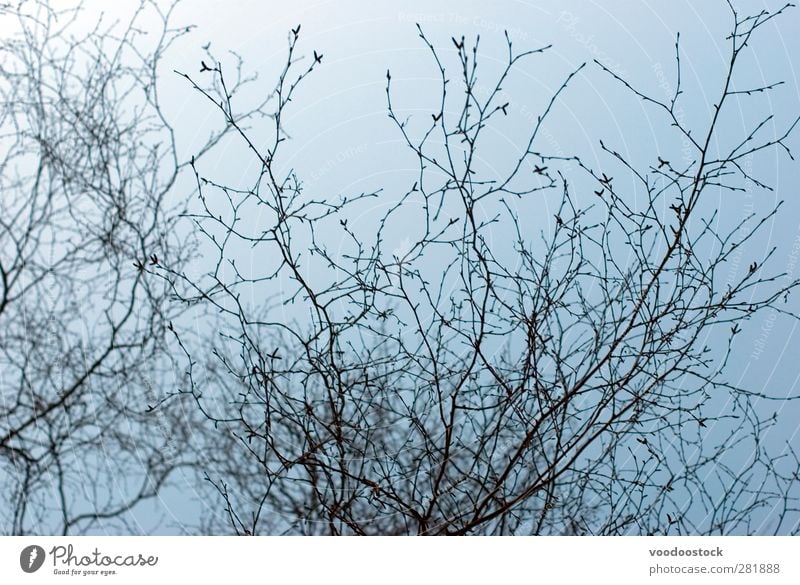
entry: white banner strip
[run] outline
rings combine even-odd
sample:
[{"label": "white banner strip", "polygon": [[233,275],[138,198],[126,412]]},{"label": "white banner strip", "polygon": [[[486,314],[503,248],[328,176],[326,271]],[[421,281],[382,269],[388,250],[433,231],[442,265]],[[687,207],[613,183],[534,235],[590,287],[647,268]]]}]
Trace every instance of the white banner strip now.
[{"label": "white banner strip", "polygon": [[487,585],[497,583],[725,583],[758,584],[800,583],[799,539],[791,537],[484,537],[442,538],[374,537],[0,537],[0,583],[108,583],[116,585],[150,583],[278,583],[373,584],[446,583]]}]

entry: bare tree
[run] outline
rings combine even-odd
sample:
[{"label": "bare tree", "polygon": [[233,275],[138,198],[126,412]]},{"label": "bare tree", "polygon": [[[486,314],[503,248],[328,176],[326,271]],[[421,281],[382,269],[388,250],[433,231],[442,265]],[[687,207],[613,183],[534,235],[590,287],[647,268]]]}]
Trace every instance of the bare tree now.
[{"label": "bare tree", "polygon": [[[294,170],[280,172],[282,147],[289,138],[284,116],[304,79],[322,64],[322,54],[298,57],[299,27],[289,33],[288,59],[269,103],[270,133],[239,128],[222,61],[210,61],[199,76],[183,74],[233,129],[258,167],[242,186],[232,187],[193,164],[200,204],[190,218],[207,240],[213,268],[200,279],[160,265],[149,270],[170,284],[184,304],[214,309],[220,318],[210,347],[177,340],[188,361],[187,380],[173,396],[191,396],[215,429],[208,448],[224,454],[205,473],[221,498],[223,515],[207,529],[240,533],[379,534],[721,534],[762,532],[797,533],[798,461],[795,451],[770,452],[760,440],[777,419],[758,405],[765,393],[735,385],[724,376],[732,345],[747,320],[767,308],[789,316],[780,304],[799,283],[770,269],[771,253],[747,259],[749,269],[723,284],[722,268],[736,253],[752,254],[747,245],[779,209],[727,226],[720,222],[708,192],[769,188],[744,163],[769,149],[790,153],[786,140],[798,121],[789,121],[784,134],[768,136],[765,120],[737,139],[719,131],[723,112],[738,102],[756,99],[776,86],[749,86],[736,68],[764,25],[789,8],[743,16],[730,4],[729,64],[708,121],[692,128],[676,112],[687,96],[681,87],[681,46],[677,41],[673,96],[654,98],[599,63],[591,64],[619,81],[623,90],[644,101],[693,151],[685,163],[665,152],[652,153],[652,165],[638,168],[610,144],[599,141],[605,159],[597,169],[578,157],[548,154],[539,143],[551,109],[584,67],[570,73],[535,120],[526,146],[500,179],[481,168],[478,153],[496,119],[516,112],[503,88],[522,60],[538,58],[548,47],[519,52],[507,36],[506,68],[490,83],[479,81],[478,42],[454,38],[456,75],[445,65],[454,53],[438,48],[419,30],[440,78],[440,97],[426,118],[399,116],[393,98],[391,72],[386,75],[387,112],[419,166],[414,184],[331,200],[309,197]],[[532,233],[524,213],[540,208],[539,195],[560,193],[557,212],[539,233]],[[399,220],[410,226],[408,246],[387,251],[384,234]],[[391,202],[375,224],[347,222],[378,199]],[[203,91],[196,79],[212,78],[223,98]]]},{"label": "bare tree", "polygon": [[[797,533],[800,462],[791,447],[770,451],[762,437],[778,420],[764,405],[794,399],[736,385],[725,375],[734,344],[749,319],[767,309],[790,316],[782,304],[799,282],[772,269],[773,250],[751,259],[753,241],[781,207],[726,225],[709,195],[769,187],[751,168],[752,157],[784,151],[797,119],[775,136],[768,132],[771,116],[737,138],[723,128],[726,109],[761,97],[779,84],[750,86],[737,67],[767,23],[790,7],[744,16],[730,3],[729,63],[708,121],[693,128],[682,118],[681,45],[676,40],[674,93],[661,100],[597,62],[569,72],[536,118],[519,156],[489,172],[480,160],[492,154],[488,129],[519,112],[505,88],[523,63],[545,57],[549,46],[519,52],[508,36],[505,66],[490,82],[478,64],[478,39],[452,38],[446,51],[418,29],[439,78],[439,97],[426,116],[403,117],[387,70],[387,112],[418,168],[412,183],[334,199],[309,196],[300,176],[281,162],[290,136],[285,114],[324,57],[318,50],[299,56],[300,26],[289,32],[288,56],[272,94],[243,108],[238,95],[251,80],[238,57],[216,58],[207,45],[196,70],[179,75],[221,118],[191,159],[181,162],[158,92],[159,61],[188,28],[170,25],[172,11],[145,0],[128,23],[99,23],[80,37],[74,32],[80,7],[62,11],[36,1],[0,8],[0,18],[14,20],[19,34],[0,41],[3,148],[0,158],[0,461],[3,465],[1,530],[14,534],[142,530],[131,510],[158,494],[180,468],[201,469],[222,513],[198,520],[202,532],[342,534],[675,534]],[[578,76],[592,68],[618,81],[621,90],[649,107],[693,152],[688,160],[658,151],[644,167],[601,140],[602,162],[547,151],[542,139],[553,108]],[[204,159],[227,136],[251,156],[236,186],[204,169]],[[184,169],[192,176],[198,197],[191,203],[174,191]],[[528,219],[555,194],[556,212],[538,225]],[[139,23],[145,16],[160,23],[156,43],[147,43]],[[749,268],[724,280],[726,262],[742,256]],[[388,234],[402,224],[408,236],[404,245],[390,245]],[[384,209],[374,223],[353,220],[360,211]],[[210,268],[199,276],[186,263],[197,257]]]},{"label": "bare tree", "polygon": [[[82,5],[57,9],[47,2],[23,1],[0,7],[4,35],[0,43],[0,144],[0,398],[0,530],[5,533],[79,533],[93,530],[133,533],[154,529],[131,514],[143,502],[156,496],[177,470],[194,466],[197,458],[188,448],[192,412],[181,412],[178,403],[153,412],[166,384],[173,386],[175,368],[166,339],[172,322],[184,309],[168,302],[169,291],[163,282],[146,278],[146,267],[182,267],[194,252],[191,235],[175,231],[188,197],[174,195],[176,180],[188,163],[178,161],[173,130],[163,113],[158,87],[159,62],[176,40],[191,30],[170,24],[172,9],[143,0],[125,23],[100,19],[87,28]],[[213,145],[227,129],[211,132],[206,147]]]}]

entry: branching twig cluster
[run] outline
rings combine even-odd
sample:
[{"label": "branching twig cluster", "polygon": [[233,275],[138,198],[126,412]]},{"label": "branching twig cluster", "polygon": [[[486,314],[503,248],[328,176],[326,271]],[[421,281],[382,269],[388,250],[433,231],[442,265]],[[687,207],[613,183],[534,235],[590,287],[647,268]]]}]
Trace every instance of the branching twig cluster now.
[{"label": "branching twig cluster", "polygon": [[[334,201],[309,198],[293,170],[279,175],[277,161],[287,134],[283,122],[291,97],[320,61],[296,58],[299,29],[289,35],[289,56],[274,93],[272,139],[238,131],[260,168],[247,188],[231,189],[194,167],[202,209],[191,218],[213,245],[215,268],[199,280],[171,270],[159,271],[185,303],[214,307],[222,318],[200,377],[195,370],[204,348],[181,345],[190,362],[189,379],[178,395],[191,394],[204,415],[218,428],[229,460],[207,476],[225,502],[225,523],[236,533],[425,534],[722,533],[763,531],[767,518],[775,532],[796,531],[796,453],[770,454],[759,439],[776,420],[755,405],[765,394],[732,385],[723,374],[742,321],[767,308],[784,312],[778,303],[798,284],[768,270],[771,253],[750,259],[748,270],[726,286],[720,285],[722,268],[779,210],[723,230],[704,198],[713,190],[770,189],[743,164],[748,157],[777,146],[791,156],[786,140],[797,121],[776,138],[765,134],[767,119],[726,150],[717,149],[721,113],[732,101],[771,91],[777,84],[742,90],[734,72],[760,27],[784,11],[743,17],[730,5],[733,22],[728,69],[706,127],[692,129],[676,112],[683,99],[680,44],[676,43],[677,78],[673,97],[657,100],[597,62],[629,92],[648,103],[694,150],[694,161],[679,164],[660,152],[648,168],[638,168],[609,144],[599,142],[606,161],[597,169],[578,157],[546,155],[537,139],[552,109],[584,66],[568,74],[532,126],[527,144],[501,177],[487,175],[477,162],[496,118],[513,114],[502,88],[517,66],[549,48],[518,52],[507,37],[507,63],[488,90],[479,91],[479,42],[453,38],[458,66],[454,77],[446,65],[448,54],[418,29],[440,78],[440,97],[427,119],[401,117],[394,104],[391,71],[385,76],[389,116],[418,164],[416,180],[391,203],[370,234],[348,223],[352,210],[386,195],[380,191]],[[556,214],[537,238],[517,203],[554,191],[561,195]],[[413,216],[407,246],[388,251],[385,231]],[[236,117],[232,96],[207,96],[231,125]],[[212,75],[225,94],[225,75],[218,65],[200,75]],[[511,235],[512,255],[500,250],[498,230]],[[574,180],[563,174],[565,161],[579,170]],[[245,265],[242,243],[258,261]],[[331,233],[344,251],[331,252]]]},{"label": "branching twig cluster", "polygon": [[[159,62],[165,52],[191,29],[171,25],[172,8],[143,0],[124,23],[100,19],[86,32],[82,5],[60,8],[39,0],[7,4],[0,8],[4,34],[0,44],[0,252],[0,512],[0,530],[4,533],[81,533],[95,529],[135,533],[149,529],[128,512],[155,496],[176,470],[196,463],[197,457],[186,449],[193,413],[177,411],[177,405],[153,411],[175,369],[165,328],[183,309],[168,302],[169,288],[145,273],[157,267],[182,267],[193,252],[192,240],[174,230],[188,198],[174,197],[174,186],[184,163],[178,160],[173,129],[165,118],[158,91]],[[208,148],[219,140],[221,130],[208,139]],[[144,19],[157,27],[142,31]]]},{"label": "branching twig cluster", "polygon": [[[722,131],[727,108],[773,91],[781,82],[753,87],[737,72],[763,26],[790,8],[744,16],[729,2],[732,23],[728,66],[705,125],[687,125],[679,37],[673,94],[659,100],[598,62],[568,70],[533,122],[517,156],[486,169],[495,125],[520,113],[506,89],[519,67],[547,56],[549,46],[519,52],[507,35],[505,61],[489,82],[477,40],[451,38],[443,48],[417,28],[437,77],[438,98],[426,115],[403,116],[391,70],[386,73],[387,115],[417,168],[409,184],[338,197],[310,196],[297,172],[285,167],[288,111],[299,98],[304,81],[325,63],[322,53],[301,54],[301,27],[289,31],[287,59],[272,90],[246,108],[242,89],[257,83],[237,56],[218,58],[207,45],[195,71],[177,73],[222,122],[187,162],[180,161],[157,91],[159,57],[189,28],[174,28],[155,2],[143,2],[163,23],[156,49],[142,50],[137,23],[98,27],[81,39],[66,34],[74,15],[38,2],[3,11],[16,17],[21,35],[2,43],[2,122],[0,257],[0,461],[6,470],[1,521],[7,532],[82,531],[124,519],[137,504],[156,495],[177,468],[202,465],[206,483],[222,503],[220,515],[202,520],[205,532],[340,534],[704,534],[798,531],[798,459],[790,444],[776,453],[762,439],[778,420],[764,405],[793,399],[735,385],[725,373],[745,321],[766,310],[789,316],[782,303],[799,283],[772,269],[774,249],[753,258],[749,244],[780,210],[750,215],[727,227],[709,197],[771,188],[749,164],[754,156],[777,151],[792,156],[787,140],[799,121],[770,136],[770,115],[737,139]],[[654,151],[649,165],[640,165],[607,141],[599,141],[599,162],[547,151],[542,138],[554,110],[578,80],[592,68],[615,79],[627,96],[644,101],[692,152],[690,158]],[[204,160],[225,139],[247,154],[237,186],[205,169]],[[192,175],[197,201],[186,205],[170,196],[182,169]],[[178,364],[186,369],[174,392],[156,389]],[[203,274],[187,269],[187,259],[202,252]],[[353,219],[362,211],[381,212],[373,224]],[[732,274],[728,267],[741,256],[748,267]],[[398,230],[408,236],[400,246],[390,244]]]}]

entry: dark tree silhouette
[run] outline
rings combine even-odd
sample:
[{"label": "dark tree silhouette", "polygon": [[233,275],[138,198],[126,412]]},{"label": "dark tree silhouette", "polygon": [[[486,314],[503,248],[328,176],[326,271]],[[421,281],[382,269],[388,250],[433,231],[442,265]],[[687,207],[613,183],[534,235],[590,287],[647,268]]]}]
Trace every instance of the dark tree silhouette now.
[{"label": "dark tree silhouette", "polygon": [[[149,529],[127,513],[156,495],[174,473],[197,462],[187,443],[194,413],[178,411],[179,404],[153,411],[165,384],[174,385],[175,365],[167,342],[168,326],[184,309],[168,302],[169,289],[160,281],[147,277],[146,269],[183,266],[193,252],[192,240],[174,231],[188,198],[173,195],[176,178],[187,163],[178,162],[173,131],[163,114],[157,85],[160,59],[175,41],[190,30],[170,25],[171,12],[152,2],[140,2],[127,22],[98,21],[86,31],[81,5],[59,9],[47,2],[27,1],[0,6],[4,34],[0,40],[0,254],[0,530],[4,533],[77,533],[95,530],[134,533]],[[212,132],[204,148],[212,147],[228,129]],[[141,28],[147,20],[149,37]]]},{"label": "dark tree silhouette", "polygon": [[[191,72],[179,72],[188,89],[220,117],[190,160],[181,160],[158,92],[163,54],[192,28],[171,25],[173,10],[154,0],[144,0],[128,22],[98,24],[79,35],[80,6],[62,11],[38,0],[0,7],[3,24],[14,21],[15,34],[0,38],[0,467],[0,531],[14,533],[142,532],[134,513],[143,502],[159,495],[179,470],[197,474],[197,493],[207,491],[221,513],[198,518],[195,529],[206,534],[711,534],[800,532],[800,461],[789,443],[777,449],[763,439],[778,420],[771,408],[794,398],[736,385],[726,374],[735,343],[751,318],[767,310],[793,318],[783,304],[800,282],[773,269],[773,250],[751,257],[758,234],[781,209],[723,222],[712,198],[742,190],[771,190],[750,164],[754,156],[791,155],[787,141],[798,120],[785,120],[785,132],[770,135],[771,115],[738,137],[725,124],[725,111],[768,95],[778,84],[753,86],[738,68],[767,23],[790,8],[744,16],[730,3],[729,61],[707,119],[692,126],[679,113],[688,96],[681,83],[681,45],[675,42],[674,94],[660,100],[597,61],[564,73],[563,82],[535,117],[523,116],[506,87],[523,64],[546,58],[549,46],[520,51],[506,34],[505,64],[493,77],[478,65],[478,41],[459,36],[434,41],[418,30],[438,80],[439,97],[425,114],[406,117],[386,71],[388,117],[418,170],[410,182],[338,197],[309,196],[301,177],[284,162],[290,135],[285,113],[300,99],[303,81],[328,62],[321,47],[301,48],[301,26],[288,33],[288,55],[272,93],[254,101],[238,98],[252,80],[238,57],[219,59],[207,44]],[[600,141],[598,162],[548,150],[546,135],[551,112],[580,76],[592,71],[611,78],[630,99],[641,100],[692,153],[651,152],[649,166],[633,161],[608,141]],[[531,120],[526,142],[513,160],[493,151],[490,133],[501,120]],[[204,164],[210,152],[239,145],[245,153],[236,186]],[[191,179],[196,197],[179,193],[182,173]],[[408,236],[401,246],[388,244],[399,230]],[[743,271],[726,270],[741,258]]]},{"label": "dark tree silhouette", "polygon": [[[769,137],[763,121],[738,139],[720,131],[721,114],[740,100],[755,100],[775,86],[753,87],[735,72],[764,24],[788,9],[743,16],[729,3],[732,24],[728,67],[707,120],[693,128],[676,114],[683,100],[680,45],[677,41],[674,96],[660,101],[599,63],[591,64],[614,78],[692,147],[691,161],[678,163],[670,152],[653,152],[651,165],[639,169],[609,143],[598,142],[606,158],[596,168],[578,157],[548,155],[540,137],[551,110],[584,66],[568,74],[532,126],[527,145],[499,179],[477,162],[495,119],[516,114],[502,88],[523,60],[538,58],[548,47],[519,52],[508,37],[506,68],[490,83],[479,79],[478,42],[455,41],[456,75],[447,70],[453,48],[439,48],[419,29],[440,78],[440,97],[425,116],[400,117],[393,99],[391,72],[385,76],[389,116],[419,167],[416,180],[404,189],[394,186],[333,200],[309,197],[296,173],[277,164],[290,132],[283,120],[304,79],[325,62],[298,56],[299,27],[289,35],[288,58],[264,114],[272,118],[271,134],[238,128],[223,66],[216,60],[201,75],[212,76],[224,99],[202,90],[194,73],[183,75],[231,125],[257,165],[235,188],[194,164],[200,206],[190,217],[213,253],[212,269],[200,279],[162,266],[147,269],[167,280],[184,304],[214,310],[219,333],[208,346],[178,341],[188,360],[187,380],[173,396],[191,396],[215,430],[209,448],[226,454],[220,465],[207,468],[207,477],[222,499],[224,512],[214,529],[239,533],[382,534],[720,534],[762,532],[797,533],[798,459],[789,445],[781,454],[771,453],[760,439],[776,420],[757,405],[763,392],[737,386],[724,376],[731,348],[744,322],[768,307],[786,315],[781,302],[799,283],[769,269],[771,253],[746,259],[750,268],[725,285],[719,275],[725,263],[746,246],[778,210],[725,227],[707,196],[751,187],[770,189],[743,163],[768,148],[790,153],[786,140],[798,121],[788,121],[785,134]],[[540,194],[559,193],[556,213],[538,234],[524,215],[541,211]],[[404,221],[408,246],[387,251],[383,234]],[[377,200],[392,202],[373,224],[352,221],[356,213],[373,207]]]}]

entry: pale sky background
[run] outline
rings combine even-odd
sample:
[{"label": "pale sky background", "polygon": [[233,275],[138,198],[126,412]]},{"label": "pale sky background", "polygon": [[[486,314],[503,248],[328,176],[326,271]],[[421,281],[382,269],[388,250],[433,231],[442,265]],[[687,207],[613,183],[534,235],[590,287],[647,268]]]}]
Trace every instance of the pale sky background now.
[{"label": "pale sky background", "polygon": [[[267,94],[274,87],[275,73],[283,65],[289,28],[302,24],[299,53],[309,59],[314,49],[325,55],[322,65],[300,90],[284,122],[293,139],[282,163],[295,168],[311,193],[326,196],[385,188],[396,195],[410,187],[414,165],[386,114],[385,73],[391,68],[397,108],[425,116],[436,107],[437,71],[415,29],[416,22],[449,60],[456,56],[449,37],[481,37],[479,57],[489,75],[505,59],[504,28],[519,51],[553,44],[551,51],[526,61],[505,89],[513,100],[509,118],[496,125],[496,148],[482,163],[500,167],[520,149],[532,118],[567,74],[583,62],[597,59],[655,97],[666,97],[675,82],[674,44],[677,31],[681,33],[685,117],[689,125],[705,129],[712,105],[721,89],[731,16],[723,0],[696,2],[627,1],[379,2],[355,1],[291,2],[184,0],[175,12],[174,24],[197,26],[163,57],[161,90],[169,118],[175,123],[181,154],[186,159],[220,118],[172,69],[198,74],[203,44],[210,41],[213,54],[231,67],[230,50],[243,56],[245,72],[258,72],[261,80],[242,96],[243,103]],[[574,81],[546,126],[544,151],[582,154],[594,167],[600,165],[599,137],[636,162],[652,163],[657,153],[680,159],[680,147],[662,115],[638,101],[592,63]],[[741,86],[762,85],[783,79],[786,83],[770,95],[751,99],[754,109],[730,110],[724,126],[734,137],[765,113],[775,113],[774,134],[800,114],[798,75],[800,48],[800,10],[796,10],[761,29],[740,71]],[[754,160],[756,176],[776,188],[773,193],[744,194],[724,193],[718,201],[723,223],[740,219],[752,202],[755,211],[768,211],[779,198],[787,200],[782,212],[751,245],[754,258],[777,245],[772,269],[800,273],[800,249],[792,247],[800,234],[800,166],[775,151]],[[798,351],[800,332],[797,323],[767,311],[746,325],[727,375],[731,381],[781,397],[800,393]],[[172,533],[195,514],[187,486],[141,508],[138,518],[144,528],[151,518],[168,518],[162,529]],[[222,148],[204,162],[204,171],[235,184],[255,168],[242,166],[242,151]],[[764,438],[777,448],[789,441],[800,450],[797,407],[783,409],[778,432]],[[103,9],[111,17],[129,12],[135,1],[87,1],[89,10]],[[755,12],[759,7],[780,8],[782,2],[737,1],[742,11]],[[800,155],[800,133],[788,142]],[[788,306],[800,312],[800,294]],[[743,260],[737,270],[745,271],[749,262]]]}]

